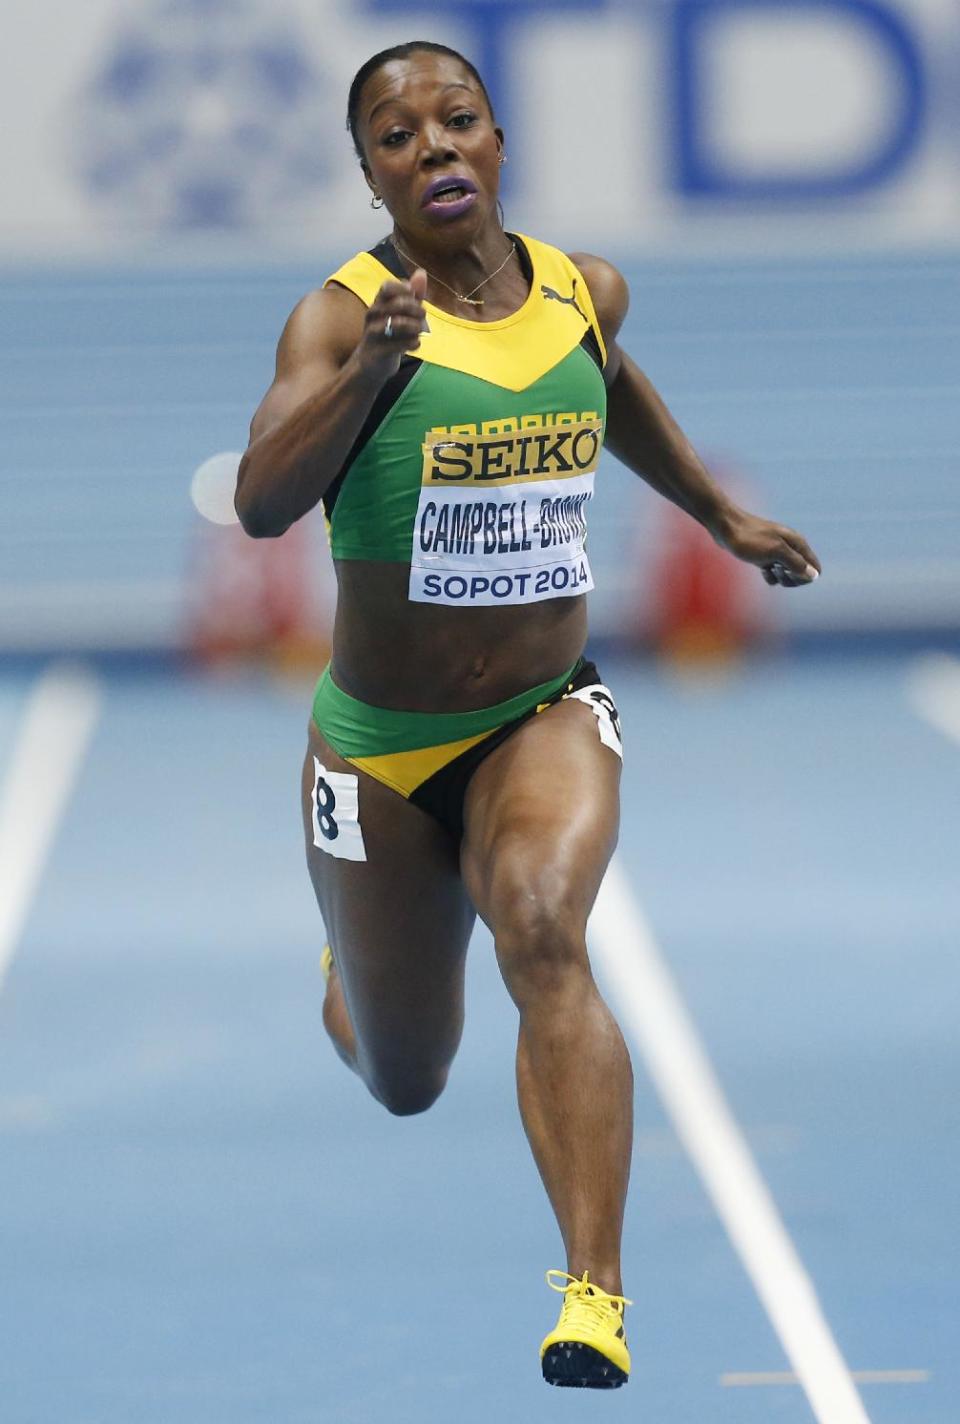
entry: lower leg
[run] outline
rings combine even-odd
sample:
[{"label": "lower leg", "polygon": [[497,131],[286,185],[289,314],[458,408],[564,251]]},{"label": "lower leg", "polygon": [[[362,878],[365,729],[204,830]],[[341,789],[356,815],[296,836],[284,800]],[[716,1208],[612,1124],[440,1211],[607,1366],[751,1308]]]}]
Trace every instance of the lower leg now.
[{"label": "lower leg", "polygon": [[395,1115],[409,1115],[422,1112],[431,1106],[447,1082],[447,1066],[425,1068],[415,1062],[404,1063],[403,1071],[378,1076],[368,1065],[360,1066],[355,1033],[346,1004],[340,977],[332,965],[327,982],[327,991],[323,1006],[323,1022],[338,1055],[345,1064],[360,1077],[373,1097]]},{"label": "lower leg", "polygon": [[632,1146],[632,1070],[623,1037],[586,968],[578,967],[559,975],[550,988],[540,982],[522,1005],[517,1058],[518,1095],[524,1127],[561,1230],[570,1274],[580,1277],[588,1269],[591,1280],[610,1293],[621,1294],[620,1245]]}]

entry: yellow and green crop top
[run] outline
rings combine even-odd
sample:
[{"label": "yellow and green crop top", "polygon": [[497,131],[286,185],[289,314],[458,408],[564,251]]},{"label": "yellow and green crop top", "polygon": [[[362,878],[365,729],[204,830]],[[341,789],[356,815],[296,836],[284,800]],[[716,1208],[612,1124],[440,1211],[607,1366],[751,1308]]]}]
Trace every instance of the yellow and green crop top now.
[{"label": "yellow and green crop top", "polygon": [[[558,248],[511,233],[531,289],[520,310],[498,321],[480,323],[449,314],[426,301],[427,326],[416,353],[404,355],[398,372],[384,385],[339,474],[323,498],[334,558],[410,562],[409,597],[412,601],[467,606],[526,603],[587,592],[594,585],[585,549],[586,517],[603,437],[607,398],[602,374],[607,355],[587,285],[577,267]],[[389,238],[349,261],[326,280],[347,287],[369,307],[385,280],[408,276]]]}]

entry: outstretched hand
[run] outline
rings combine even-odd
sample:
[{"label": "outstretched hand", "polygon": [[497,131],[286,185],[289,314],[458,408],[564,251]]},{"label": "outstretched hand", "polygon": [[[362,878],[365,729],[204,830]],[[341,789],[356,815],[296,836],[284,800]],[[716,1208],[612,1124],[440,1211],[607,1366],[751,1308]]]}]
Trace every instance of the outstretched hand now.
[{"label": "outstretched hand", "polygon": [[417,268],[406,281],[385,281],[366,312],[363,333],[358,349],[361,365],[385,379],[396,372],[405,353],[415,352],[418,348],[420,335],[428,329],[423,302],[428,281],[425,269]]},{"label": "outstretched hand", "polygon": [[767,584],[788,587],[796,587],[813,582],[821,572],[820,562],[807,542],[795,530],[739,510],[729,521],[719,542],[730,552],[742,560],[758,566]]}]

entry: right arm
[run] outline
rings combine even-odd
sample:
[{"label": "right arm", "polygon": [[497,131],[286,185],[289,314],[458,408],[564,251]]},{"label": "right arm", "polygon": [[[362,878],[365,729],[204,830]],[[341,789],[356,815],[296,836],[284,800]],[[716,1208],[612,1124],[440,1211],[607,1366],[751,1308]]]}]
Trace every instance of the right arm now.
[{"label": "right arm", "polygon": [[[251,421],[250,440],[239,466],[235,505],[243,529],[253,537],[276,537],[316,505],[338,473],[383,384],[398,369],[403,352],[416,350],[424,323],[422,300],[427,278],[416,271],[408,282],[386,282],[368,310],[346,289],[333,285],[311,294],[299,303],[286,324],[278,347],[275,379]],[[392,317],[391,337],[383,336],[386,318]]]}]

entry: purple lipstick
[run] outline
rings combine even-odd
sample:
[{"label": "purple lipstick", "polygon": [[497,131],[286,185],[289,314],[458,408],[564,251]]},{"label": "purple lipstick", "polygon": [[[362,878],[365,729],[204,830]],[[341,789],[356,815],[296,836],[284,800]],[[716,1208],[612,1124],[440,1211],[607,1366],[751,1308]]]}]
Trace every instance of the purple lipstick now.
[{"label": "purple lipstick", "polygon": [[421,200],[421,207],[430,214],[445,218],[454,218],[467,211],[477,199],[477,187],[470,179],[458,174],[450,174],[433,180],[427,187]]}]

